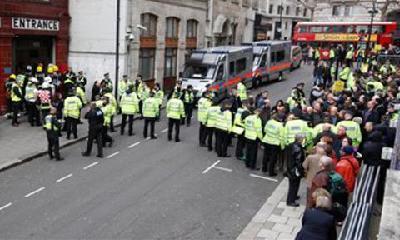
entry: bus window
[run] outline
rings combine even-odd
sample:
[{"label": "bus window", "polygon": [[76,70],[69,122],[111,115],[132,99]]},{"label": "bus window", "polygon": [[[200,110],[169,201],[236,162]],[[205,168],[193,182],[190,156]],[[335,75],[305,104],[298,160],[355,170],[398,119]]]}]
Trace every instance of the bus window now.
[{"label": "bus window", "polygon": [[230,61],[229,70],[229,75],[231,76],[235,75],[235,63],[233,60],[231,63]]},{"label": "bus window", "polygon": [[241,73],[246,70],[246,66],[247,60],[246,58],[244,58],[237,60],[236,65],[236,67],[237,73]]},{"label": "bus window", "polygon": [[350,33],[354,33],[355,31],[355,27],[353,26],[347,26],[347,31],[345,32]]},{"label": "bus window", "polygon": [[364,34],[368,33],[368,26],[357,26],[356,28],[356,32],[360,34]]},{"label": "bus window", "polygon": [[298,28],[298,32],[305,33],[303,32],[307,32],[307,26],[301,26]]},{"label": "bus window", "polygon": [[372,33],[373,33],[377,34],[382,33],[382,26],[373,26],[372,29]]},{"label": "bus window", "polygon": [[346,32],[345,29],[345,27],[343,26],[333,26],[332,32],[337,33],[341,33]]},{"label": "bus window", "polygon": [[319,33],[323,32],[323,27],[321,26],[313,26],[310,28],[310,32],[313,33]]}]

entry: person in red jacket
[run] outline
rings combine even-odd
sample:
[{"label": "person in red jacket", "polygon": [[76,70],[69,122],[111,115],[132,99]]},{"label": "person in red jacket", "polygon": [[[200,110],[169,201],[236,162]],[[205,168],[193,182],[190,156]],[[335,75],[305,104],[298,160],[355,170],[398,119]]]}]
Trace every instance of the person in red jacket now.
[{"label": "person in red jacket", "polygon": [[357,160],[353,155],[353,147],[349,146],[345,146],[342,150],[342,154],[340,159],[336,166],[336,172],[342,176],[346,184],[347,189],[349,192],[353,192],[354,190],[356,179],[360,168],[359,164]]}]

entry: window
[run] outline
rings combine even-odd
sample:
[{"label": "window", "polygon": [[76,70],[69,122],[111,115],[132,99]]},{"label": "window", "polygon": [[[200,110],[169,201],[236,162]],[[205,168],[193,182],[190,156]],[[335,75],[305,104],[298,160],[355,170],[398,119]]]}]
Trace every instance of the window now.
[{"label": "window", "polygon": [[332,26],[332,31],[335,33],[342,33],[346,32],[346,27],[344,26]]},{"label": "window", "polygon": [[285,30],[289,29],[288,28],[288,22],[285,22]]},{"label": "window", "polygon": [[309,9],[305,8],[303,10],[303,17],[306,17],[308,12],[308,10]]},{"label": "window", "polygon": [[286,9],[286,15],[290,15],[290,6],[287,6]]},{"label": "window", "polygon": [[195,20],[188,20],[187,23],[187,38],[197,38],[197,30],[198,22]]},{"label": "window", "polygon": [[270,4],[269,7],[269,13],[272,14],[273,12],[273,8],[274,8],[273,4]]},{"label": "window", "polygon": [[249,6],[249,0],[242,0],[242,6],[247,7]]},{"label": "window", "polygon": [[301,34],[302,33],[309,31],[307,30],[307,26],[302,26],[298,28],[298,30]]},{"label": "window", "polygon": [[279,16],[282,12],[282,8],[283,8],[280,4],[277,9],[277,14],[279,14]]},{"label": "window", "polygon": [[258,9],[259,5],[259,0],[253,0],[252,3],[253,10],[254,9]]},{"label": "window", "polygon": [[141,31],[141,36],[146,37],[156,37],[157,33],[157,16],[154,15],[149,13],[146,13],[141,15],[141,25],[147,28],[147,30],[145,31]]},{"label": "window", "polygon": [[165,62],[164,73],[164,77],[176,77],[177,69],[177,49],[175,48],[166,48],[165,51]]},{"label": "window", "polygon": [[339,16],[340,13],[339,9],[340,10],[339,6],[333,6],[332,9],[332,16]]},{"label": "window", "polygon": [[236,72],[237,74],[241,73],[246,70],[247,60],[246,58],[243,58],[236,61]]},{"label": "window", "polygon": [[299,16],[300,15],[300,11],[301,11],[300,7],[296,7],[296,16]]},{"label": "window", "polygon": [[235,74],[235,63],[233,60],[231,63],[230,61],[229,68],[229,74],[230,76],[234,76]]},{"label": "window", "polygon": [[222,65],[221,64],[218,68],[217,74],[216,76],[216,80],[219,81],[223,80],[224,76],[224,66]]},{"label": "window", "polygon": [[372,32],[373,34],[382,33],[383,31],[383,26],[373,26],[372,28]]},{"label": "window", "polygon": [[267,54],[264,54],[262,57],[260,64],[260,67],[265,67],[267,62]]},{"label": "window", "polygon": [[141,48],[139,54],[139,74],[142,75],[144,81],[145,80],[154,79],[155,59],[155,49],[150,49]]},{"label": "window", "polygon": [[166,23],[166,38],[178,38],[178,31],[179,23],[179,19],[174,17],[168,17]]},{"label": "window", "polygon": [[321,26],[311,26],[310,28],[310,32],[313,33],[319,33],[323,32],[323,27]]},{"label": "window", "polygon": [[277,63],[283,61],[285,58],[285,52],[284,50],[280,50],[282,51],[274,52],[272,54],[272,61],[273,63]]},{"label": "window", "polygon": [[344,9],[344,16],[350,16],[351,14],[352,7],[350,6],[345,6]]},{"label": "window", "polygon": [[235,4],[239,4],[239,0],[232,0],[232,3]]},{"label": "window", "polygon": [[356,28],[356,32],[360,34],[364,34],[368,33],[368,26],[357,26]]},{"label": "window", "polygon": [[347,26],[347,31],[345,32],[350,33],[354,33],[356,29],[355,26]]}]

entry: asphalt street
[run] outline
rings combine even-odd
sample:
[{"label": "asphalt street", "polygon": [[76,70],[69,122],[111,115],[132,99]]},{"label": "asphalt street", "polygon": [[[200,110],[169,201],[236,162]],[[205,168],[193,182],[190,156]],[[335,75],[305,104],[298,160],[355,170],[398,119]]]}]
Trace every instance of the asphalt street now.
[{"label": "asphalt street", "polygon": [[[216,154],[198,146],[198,124],[195,120],[191,127],[182,126],[181,131],[181,143],[168,142],[166,135],[166,120],[162,119],[156,126],[157,140],[147,140],[142,137],[143,120],[134,122],[134,131],[136,135],[132,137],[113,135],[115,142],[114,147],[105,149],[105,158],[101,159],[95,157],[95,146],[92,158],[82,158],[80,154],[85,147],[85,142],[71,146],[61,151],[66,160],[59,162],[51,161],[46,157],[40,158],[0,173],[0,239],[186,239],[235,239],[274,190],[281,179],[260,178],[261,173],[248,170],[244,167],[244,163],[232,158],[217,158]],[[281,98],[286,99],[291,89],[298,82],[311,82],[311,68],[307,66],[291,73],[285,81],[268,84],[258,90],[266,89],[270,92],[272,103]],[[18,151],[17,147],[9,151]],[[260,150],[259,159],[263,156]],[[234,148],[229,149],[233,154]]]}]

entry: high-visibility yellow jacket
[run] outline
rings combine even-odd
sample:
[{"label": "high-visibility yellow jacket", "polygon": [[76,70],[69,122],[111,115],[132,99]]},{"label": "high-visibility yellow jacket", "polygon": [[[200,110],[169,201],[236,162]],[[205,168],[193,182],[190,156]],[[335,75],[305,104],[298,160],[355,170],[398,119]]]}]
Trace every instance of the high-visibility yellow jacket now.
[{"label": "high-visibility yellow jacket", "polygon": [[139,101],[135,92],[129,93],[129,94],[126,92],[122,95],[120,104],[121,110],[123,114],[132,115],[139,112]]},{"label": "high-visibility yellow jacket", "polygon": [[244,119],[245,132],[244,137],[247,139],[252,140],[256,140],[257,138],[261,141],[263,137],[262,132],[262,122],[258,115],[254,114],[249,116]]},{"label": "high-visibility yellow jacket", "polygon": [[168,118],[177,119],[181,119],[186,116],[185,115],[184,106],[183,101],[177,98],[171,98],[167,103],[166,109],[167,115]]},{"label": "high-visibility yellow jacket", "polygon": [[265,143],[272,145],[279,146],[283,149],[285,145],[285,128],[282,123],[277,121],[273,119],[270,119],[266,124],[264,128],[264,130],[265,134],[262,140]]},{"label": "high-visibility yellow jacket", "polygon": [[64,106],[63,113],[64,117],[70,117],[75,119],[79,119],[80,115],[80,109],[82,108],[82,104],[81,100],[78,97],[74,96],[70,96],[72,97],[67,97],[64,101]]}]

